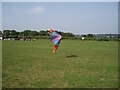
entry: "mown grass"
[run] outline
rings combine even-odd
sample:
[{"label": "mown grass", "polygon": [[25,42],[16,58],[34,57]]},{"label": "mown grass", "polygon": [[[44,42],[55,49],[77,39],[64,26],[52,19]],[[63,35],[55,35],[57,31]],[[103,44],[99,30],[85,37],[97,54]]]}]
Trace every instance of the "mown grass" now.
[{"label": "mown grass", "polygon": [[2,87],[2,40],[0,40],[0,90]]},{"label": "mown grass", "polygon": [[39,40],[35,41],[3,41],[3,50],[2,48],[3,54],[3,60],[2,67],[3,65],[2,77],[3,81],[2,82],[2,86],[5,88],[11,88],[9,87],[16,88],[92,88],[90,87],[97,88],[104,88],[108,87],[109,88],[113,88],[118,87],[118,42],[113,41],[107,42],[91,41],[87,41],[83,42],[79,40],[65,40],[61,41],[60,46],[57,51],[54,55],[52,55],[53,47],[53,43],[48,40]]}]

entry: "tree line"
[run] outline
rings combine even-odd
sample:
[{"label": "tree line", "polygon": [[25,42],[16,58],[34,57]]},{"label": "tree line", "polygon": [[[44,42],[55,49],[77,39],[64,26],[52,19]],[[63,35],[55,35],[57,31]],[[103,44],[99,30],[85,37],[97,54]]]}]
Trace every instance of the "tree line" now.
[{"label": "tree line", "polygon": [[[51,39],[51,34],[49,30],[42,30],[38,31],[32,30],[25,30],[20,32],[15,30],[4,30],[2,31],[4,32],[0,31],[0,35],[2,35],[3,39],[8,38],[14,38],[18,40],[19,39],[23,39],[21,38],[28,39]],[[101,38],[94,36],[96,35],[91,34],[81,35],[77,35],[79,36],[72,34],[74,33],[69,32],[65,33],[67,32],[56,31],[58,30],[55,31],[60,34],[62,37],[62,39],[73,39],[71,40],[77,39],[81,39],[81,37],[85,37],[85,40],[92,40],[103,41],[118,40],[118,38],[113,38],[99,37]]]},{"label": "tree line", "polygon": [[[42,30],[38,31],[30,30],[26,30],[19,32],[15,30],[3,30],[3,34],[1,31],[2,35],[2,37],[5,38],[22,38],[24,35],[24,38],[34,38],[38,39],[41,38],[39,39],[44,38],[50,38],[51,34],[50,36],[50,31],[48,30]],[[74,37],[74,34],[69,32],[67,33],[59,31],[56,30],[56,32],[63,36],[64,37]]]}]

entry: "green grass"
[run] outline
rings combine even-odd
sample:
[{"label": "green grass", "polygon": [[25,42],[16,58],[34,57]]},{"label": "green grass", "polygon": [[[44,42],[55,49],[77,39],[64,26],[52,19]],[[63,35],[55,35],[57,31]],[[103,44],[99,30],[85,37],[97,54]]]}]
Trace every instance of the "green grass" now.
[{"label": "green grass", "polygon": [[97,88],[114,88],[118,87],[118,42],[112,41],[108,42],[90,41],[85,41],[84,43],[78,40],[65,40],[61,41],[60,45],[57,51],[54,55],[52,55],[53,47],[53,43],[49,40],[39,40],[35,41],[31,41],[33,42],[27,41],[3,41],[3,61],[2,68],[3,66],[2,77],[2,86],[6,88],[11,88],[9,87],[16,88],[67,88],[92,88],[90,87]]},{"label": "green grass", "polygon": [[2,40],[0,40],[0,90],[2,87],[2,47],[1,49],[2,45]]}]

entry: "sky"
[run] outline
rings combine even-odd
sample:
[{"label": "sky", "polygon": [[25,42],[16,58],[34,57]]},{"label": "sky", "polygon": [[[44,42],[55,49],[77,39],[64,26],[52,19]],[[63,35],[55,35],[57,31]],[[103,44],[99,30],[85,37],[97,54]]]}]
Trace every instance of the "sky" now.
[{"label": "sky", "polygon": [[53,2],[3,2],[2,5],[2,29],[4,30],[9,29],[18,31],[31,30],[37,30],[35,31],[45,30],[50,28],[52,29],[61,31],[66,32],[71,32],[75,34],[89,34],[87,33],[96,34],[117,34],[118,32],[118,3],[116,2],[55,2],[57,3]]}]

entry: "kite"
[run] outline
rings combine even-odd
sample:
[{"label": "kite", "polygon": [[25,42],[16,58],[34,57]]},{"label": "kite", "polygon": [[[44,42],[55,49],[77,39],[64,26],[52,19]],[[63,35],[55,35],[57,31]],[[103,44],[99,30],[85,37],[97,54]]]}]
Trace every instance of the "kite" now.
[{"label": "kite", "polygon": [[61,39],[61,35],[60,35],[56,32],[54,30],[50,29],[51,35],[52,37],[51,41],[54,42],[54,46],[53,55],[55,53],[60,43]]}]

